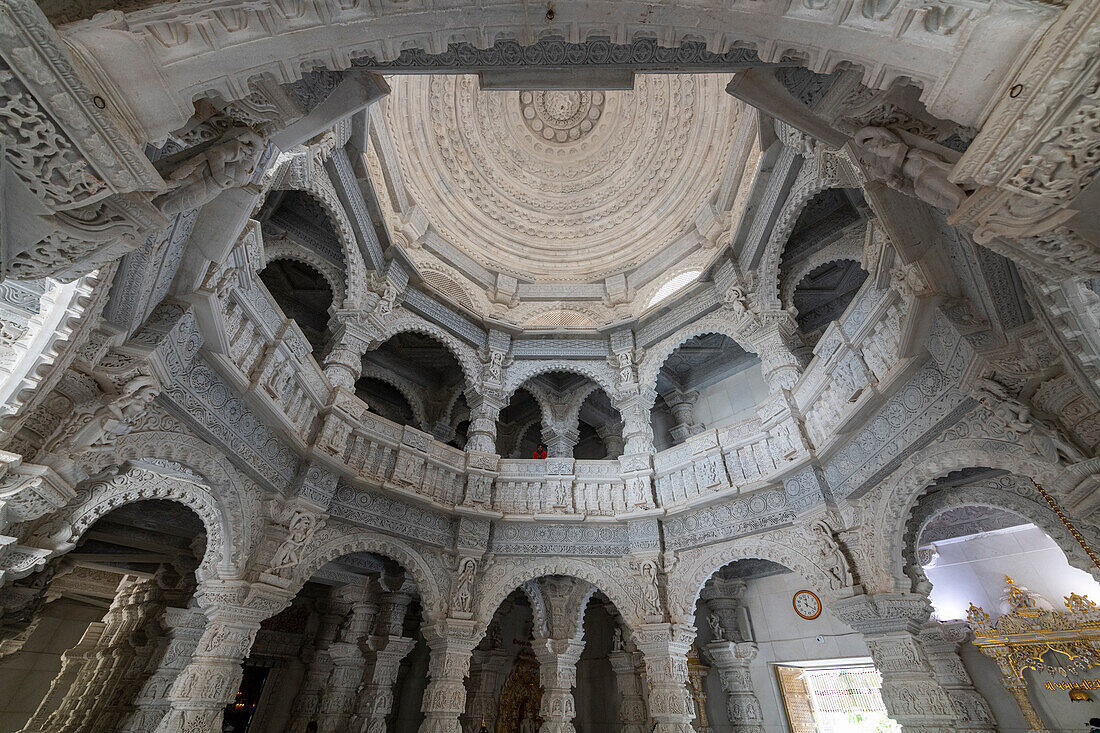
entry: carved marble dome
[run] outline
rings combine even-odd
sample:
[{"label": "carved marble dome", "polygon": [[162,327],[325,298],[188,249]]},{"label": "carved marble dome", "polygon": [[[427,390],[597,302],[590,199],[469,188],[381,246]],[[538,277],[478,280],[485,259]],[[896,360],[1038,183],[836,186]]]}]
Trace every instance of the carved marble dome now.
[{"label": "carved marble dome", "polygon": [[[723,90],[729,75],[667,75],[637,75],[633,91],[501,91],[480,89],[477,76],[402,76],[389,78],[392,92],[380,105],[400,161],[400,178],[409,198],[432,231],[487,270],[534,282],[590,282],[628,271],[684,238],[703,239],[694,222],[713,201],[731,157],[737,128],[744,118],[740,103]],[[391,205],[383,208],[392,231],[410,230]]]}]

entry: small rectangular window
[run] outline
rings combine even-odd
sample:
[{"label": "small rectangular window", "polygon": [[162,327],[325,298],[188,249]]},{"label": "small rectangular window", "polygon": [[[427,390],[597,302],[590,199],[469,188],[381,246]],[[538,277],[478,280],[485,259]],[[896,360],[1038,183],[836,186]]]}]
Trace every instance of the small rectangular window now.
[{"label": "small rectangular window", "polygon": [[872,664],[859,663],[823,666],[791,664],[775,664],[776,672],[791,733],[900,733],[901,729],[888,715],[881,697],[881,677]]}]

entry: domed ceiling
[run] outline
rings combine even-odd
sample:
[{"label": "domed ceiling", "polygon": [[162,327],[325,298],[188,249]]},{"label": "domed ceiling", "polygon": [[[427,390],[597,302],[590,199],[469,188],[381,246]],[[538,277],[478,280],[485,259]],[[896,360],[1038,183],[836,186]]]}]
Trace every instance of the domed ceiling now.
[{"label": "domed ceiling", "polygon": [[[738,125],[749,119],[738,102],[724,91],[729,75],[637,75],[633,91],[500,91],[480,89],[477,76],[395,76],[389,79],[392,90],[381,106],[385,143],[393,153],[382,169],[388,185],[379,187],[383,214],[397,241],[411,244],[419,265],[429,253],[417,248],[430,231],[490,273],[502,273],[528,283],[590,283],[630,271],[672,245],[693,238],[701,245],[711,244],[729,223],[730,211],[712,211],[734,152]],[[695,222],[705,219],[705,234]]]}]

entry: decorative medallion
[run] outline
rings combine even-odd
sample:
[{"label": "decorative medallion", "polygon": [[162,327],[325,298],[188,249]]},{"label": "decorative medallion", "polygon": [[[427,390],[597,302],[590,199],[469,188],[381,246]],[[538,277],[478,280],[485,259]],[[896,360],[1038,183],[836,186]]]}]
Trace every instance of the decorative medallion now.
[{"label": "decorative medallion", "polygon": [[810,590],[798,590],[793,597],[793,605],[794,609],[799,616],[807,620],[813,620],[820,616],[822,609],[822,605],[818,596]]},{"label": "decorative medallion", "polygon": [[527,127],[545,140],[560,143],[570,143],[578,140],[590,132],[602,114],[605,98],[604,92],[554,90],[550,91],[520,91],[521,111]]}]

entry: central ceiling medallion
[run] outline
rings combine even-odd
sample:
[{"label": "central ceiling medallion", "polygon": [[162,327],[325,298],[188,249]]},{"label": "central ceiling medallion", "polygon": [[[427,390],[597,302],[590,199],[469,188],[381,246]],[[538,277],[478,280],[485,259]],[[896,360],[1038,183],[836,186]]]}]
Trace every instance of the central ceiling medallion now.
[{"label": "central ceiling medallion", "polygon": [[523,118],[529,129],[547,141],[565,143],[577,141],[591,131],[603,112],[605,96],[602,92],[553,90],[549,91],[520,91],[520,102]]}]

